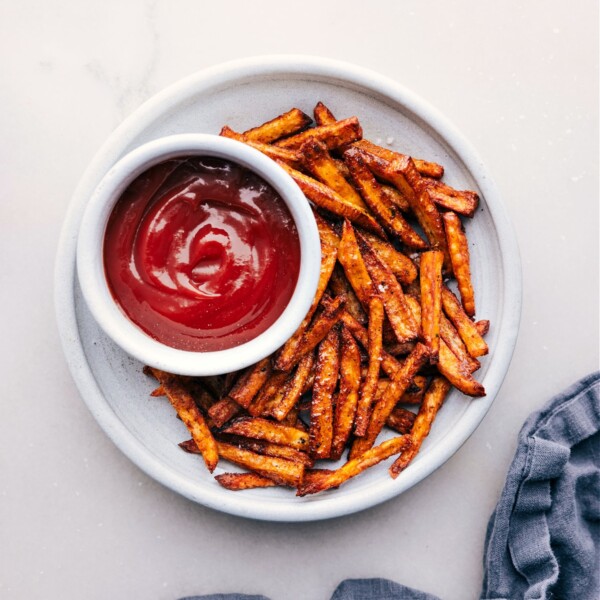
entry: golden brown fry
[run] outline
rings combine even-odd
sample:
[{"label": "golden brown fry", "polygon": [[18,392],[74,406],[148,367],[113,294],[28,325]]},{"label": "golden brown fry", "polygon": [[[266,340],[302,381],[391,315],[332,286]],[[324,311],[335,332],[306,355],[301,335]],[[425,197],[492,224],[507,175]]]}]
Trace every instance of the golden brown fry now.
[{"label": "golden brown fry", "polygon": [[358,120],[355,116],[350,118],[306,130],[296,135],[284,139],[277,142],[276,146],[287,148],[298,148],[309,139],[315,139],[321,141],[330,150],[335,149],[358,140],[362,138],[362,129]]},{"label": "golden brown fry", "polygon": [[479,201],[479,197],[477,193],[472,191],[459,191],[439,181],[432,179],[424,179],[424,184],[428,191],[433,202],[442,207],[451,210],[468,217],[473,217],[478,206]]},{"label": "golden brown fry", "polygon": [[310,443],[309,454],[316,459],[330,457],[333,435],[333,395],[337,382],[339,370],[339,333],[337,328],[332,328],[319,347],[316,368],[315,382],[312,395],[310,423]]},{"label": "golden brown fry", "polygon": [[379,293],[383,301],[388,319],[398,342],[403,343],[412,341],[419,335],[419,324],[414,321],[411,312],[406,303],[404,294],[400,285],[391,271],[385,263],[381,261],[366,239],[358,234],[358,243],[363,256],[364,263],[373,282],[373,286]]},{"label": "golden brown fry", "polygon": [[365,238],[383,263],[386,264],[393,273],[398,279],[402,285],[410,285],[417,277],[417,269],[412,260],[393,247],[391,243],[380,238],[366,231],[360,231],[361,235]]},{"label": "golden brown fry", "polygon": [[479,369],[480,365],[478,360],[470,356],[465,346],[458,333],[452,324],[442,312],[440,323],[440,334],[441,338],[447,345],[449,349],[453,352],[460,362],[464,364],[466,369],[471,373]]},{"label": "golden brown fry", "polygon": [[401,241],[408,247],[421,250],[426,249],[428,245],[407,222],[396,205],[391,203],[382,191],[380,186],[366,164],[358,148],[350,148],[345,150],[343,156],[355,184],[365,202],[388,231],[398,236]]},{"label": "golden brown fry", "polygon": [[369,309],[368,344],[369,361],[367,373],[362,385],[356,413],[354,433],[358,436],[365,435],[367,428],[372,405],[376,392],[382,358],[382,334],[384,318],[384,307],[382,299],[375,294],[370,300]]},{"label": "golden brown fry", "polygon": [[305,452],[294,448],[262,440],[230,435],[225,436],[221,434],[219,440],[256,453],[259,454],[281,458],[301,463],[309,467],[313,467],[314,461]]},{"label": "golden brown fry", "polygon": [[290,447],[299,450],[305,450],[308,446],[308,438],[305,432],[289,426],[260,417],[240,417],[231,423],[222,433],[229,434],[267,441],[276,444]]},{"label": "golden brown fry", "polygon": [[286,363],[280,362],[281,355],[277,358],[276,368],[288,371],[292,369],[306,353],[310,352],[322,341],[332,328],[341,318],[346,300],[345,296],[338,296],[324,305],[325,309],[318,315],[314,319],[310,327],[301,338],[294,350],[293,354],[286,358]]},{"label": "golden brown fry", "polygon": [[341,331],[340,358],[340,380],[335,411],[331,455],[331,460],[339,460],[342,454],[352,430],[358,401],[358,392],[361,380],[360,369],[360,354],[357,344],[347,328],[343,327]]},{"label": "golden brown fry", "polygon": [[331,124],[336,122],[337,120],[333,114],[325,104],[319,101],[315,107],[313,112],[315,121],[318,126]]},{"label": "golden brown fry", "polygon": [[444,256],[439,250],[432,250],[421,254],[421,335],[431,354],[430,361],[435,364],[438,360],[440,344],[440,320],[442,312],[442,265],[444,261]]},{"label": "golden brown fry", "polygon": [[484,355],[488,353],[488,347],[485,341],[479,332],[475,323],[467,315],[455,295],[445,286],[442,288],[442,303],[444,311],[450,321],[454,324],[470,355],[475,358]]},{"label": "golden brown fry", "polygon": [[215,480],[223,487],[232,491],[238,491],[250,489],[263,488],[276,486],[279,485],[272,480],[256,473],[248,472],[244,473],[224,473],[215,476]]},{"label": "golden brown fry", "polygon": [[[354,144],[354,145],[368,151],[372,154],[391,162],[397,159],[404,159],[408,158],[406,155],[384,148],[366,140],[362,140]],[[439,179],[443,176],[444,172],[443,166],[436,163],[412,157],[412,159],[418,172],[424,176]]]},{"label": "golden brown fry", "polygon": [[216,427],[221,427],[228,421],[235,416],[240,413],[241,409],[240,405],[239,405],[229,397],[225,397],[215,403],[208,409],[208,414]]},{"label": "golden brown fry", "polygon": [[257,127],[247,130],[241,134],[246,140],[268,144],[276,141],[283,137],[289,136],[298,132],[307,127],[312,123],[312,119],[298,108],[294,108],[289,111]]},{"label": "golden brown fry", "polygon": [[470,396],[477,397],[485,396],[485,390],[483,386],[473,378],[467,366],[458,359],[455,354],[451,351],[443,340],[440,343],[439,362],[437,366],[439,372],[447,378],[451,384],[465,394]]},{"label": "golden brown fry", "polygon": [[470,263],[468,244],[460,219],[455,213],[449,212],[443,215],[446,234],[453,272],[456,279],[461,298],[462,305],[467,315],[473,317],[475,313],[475,303],[474,292],[471,280]]},{"label": "golden brown fry", "polygon": [[481,336],[486,336],[489,331],[490,325],[490,321],[488,320],[480,320],[474,323],[478,332]]},{"label": "golden brown fry", "polygon": [[271,361],[271,357],[266,357],[254,365],[248,368],[242,376],[237,381],[229,392],[228,396],[241,406],[247,408],[270,375],[272,370]]},{"label": "golden brown fry", "polygon": [[287,383],[282,397],[280,402],[270,407],[269,414],[279,421],[285,419],[295,405],[302,394],[306,383],[312,371],[315,362],[313,353],[309,352],[302,357],[299,362],[296,370],[293,375]]},{"label": "golden brown fry", "polygon": [[364,309],[368,311],[369,301],[375,292],[372,281],[364,263],[358,244],[354,229],[348,220],[344,220],[343,231],[338,253],[338,259],[343,268],[349,282],[356,294]]},{"label": "golden brown fry", "polygon": [[385,237],[385,232],[376,220],[367,212],[351,203],[325,185],[314,179],[290,167],[282,161],[276,161],[293,178],[307,198],[317,206],[341,217],[347,218],[353,222],[379,235]]},{"label": "golden brown fry", "polygon": [[208,469],[212,473],[218,463],[219,457],[215,440],[203,416],[184,383],[177,376],[150,367],[150,371],[159,382],[164,390],[170,402],[188,429],[205,462]]},{"label": "golden brown fry", "polygon": [[369,213],[369,209],[353,186],[348,183],[338,168],[335,162],[324,144],[314,139],[308,139],[299,149],[299,153],[302,157],[303,163],[305,167],[313,176],[349,202],[364,211]]},{"label": "golden brown fry", "polygon": [[388,201],[397,207],[402,211],[406,213],[411,211],[409,202],[406,199],[397,189],[388,184],[380,183],[380,187],[381,191]]},{"label": "golden brown fry", "polygon": [[408,390],[403,395],[399,401],[399,403],[406,404],[420,404],[427,388],[428,382],[428,378],[422,375],[416,375],[413,380]]},{"label": "golden brown fry", "polygon": [[295,150],[277,147],[273,145],[247,139],[243,134],[236,132],[227,126],[224,126],[221,130],[219,135],[242,142],[264,154],[274,160],[280,160],[288,164],[294,168],[298,168],[302,163],[302,158],[299,152]]},{"label": "golden brown fry", "polygon": [[280,371],[272,371],[270,375],[247,408],[248,413],[252,416],[257,417],[266,412],[272,403],[274,404],[280,401],[283,394],[283,387],[288,377],[288,373]]},{"label": "golden brown fry", "polygon": [[330,289],[334,296],[345,295],[346,297],[346,310],[358,321],[364,326],[367,322],[367,316],[363,309],[361,304],[347,279],[343,270],[338,264],[332,274],[329,285]]},{"label": "golden brown fry", "polygon": [[386,425],[398,433],[402,434],[406,434],[410,432],[416,417],[415,413],[401,407],[396,406],[391,412],[386,421]]},{"label": "golden brown fry", "polygon": [[301,463],[279,458],[259,454],[222,442],[217,442],[218,453],[224,459],[269,478],[282,485],[297,487],[301,482],[303,477],[305,466]]},{"label": "golden brown fry", "polygon": [[410,447],[410,437],[405,435],[387,440],[375,448],[371,448],[359,456],[350,460],[341,467],[329,474],[325,474],[310,480],[304,480],[298,488],[297,495],[302,496],[317,493],[329,489],[337,487],[349,479],[361,473],[367,469],[392,456],[404,451]]},{"label": "golden brown fry", "polygon": [[419,370],[427,361],[429,357],[429,349],[421,343],[417,343],[414,350],[406,359],[393,380],[386,388],[382,397],[374,406],[368,426],[367,431],[363,437],[355,439],[350,452],[350,458],[356,458],[371,448],[396,404],[410,385],[412,380]]},{"label": "golden brown fry", "polygon": [[429,434],[433,421],[443,402],[451,388],[450,382],[443,377],[439,376],[433,379],[426,393],[417,415],[410,433],[410,437],[412,442],[411,447],[405,452],[394,462],[389,471],[392,477],[395,478],[405,469],[418,452],[425,437]]}]

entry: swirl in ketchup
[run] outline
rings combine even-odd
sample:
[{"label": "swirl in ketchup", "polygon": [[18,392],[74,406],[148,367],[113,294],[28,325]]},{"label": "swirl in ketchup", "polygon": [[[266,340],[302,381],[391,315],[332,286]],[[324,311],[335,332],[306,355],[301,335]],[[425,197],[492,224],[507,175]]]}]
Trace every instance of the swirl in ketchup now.
[{"label": "swirl in ketchup", "polygon": [[300,244],[295,224],[285,204],[277,192],[259,176],[236,164],[222,159],[203,157],[189,157],[161,163],[145,172],[132,182],[117,202],[108,221],[104,242],[104,267],[109,286],[115,299],[129,318],[150,336],[171,347],[191,351],[215,351],[233,347],[253,339],[274,323],[289,302],[297,281],[300,263]]}]

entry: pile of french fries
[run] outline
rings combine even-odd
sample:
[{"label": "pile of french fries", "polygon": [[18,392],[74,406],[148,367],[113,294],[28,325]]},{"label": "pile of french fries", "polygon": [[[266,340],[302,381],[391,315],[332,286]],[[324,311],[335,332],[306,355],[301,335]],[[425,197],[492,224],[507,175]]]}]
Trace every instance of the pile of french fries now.
[{"label": "pile of french fries", "polygon": [[[472,376],[480,365],[478,358],[489,351],[483,337],[489,329],[489,321],[474,321],[475,305],[467,241],[460,217],[473,218],[480,199],[475,192],[456,190],[442,182],[443,166],[402,154],[363,139],[361,126],[356,116],[338,121],[321,101],[314,107],[314,120],[297,108],[240,134],[226,126],[220,134],[245,143],[275,160],[297,183],[313,207],[321,241],[322,261],[318,288],[310,310],[293,336],[273,355],[240,372],[217,377],[189,378],[146,367],[145,371],[160,383],[152,396],[167,396],[192,437],[179,445],[188,452],[200,454],[211,474],[221,458],[246,470],[216,475],[219,485],[232,490],[278,486],[294,487],[300,497],[336,487],[381,461],[397,455],[388,472],[396,478],[417,454],[452,386],[471,397],[485,396],[484,388]],[[345,464],[333,470],[314,467],[317,460],[339,461],[348,448]],[[454,277],[459,295],[455,295],[445,283]],[[400,434],[392,438],[381,433],[387,429]]]}]

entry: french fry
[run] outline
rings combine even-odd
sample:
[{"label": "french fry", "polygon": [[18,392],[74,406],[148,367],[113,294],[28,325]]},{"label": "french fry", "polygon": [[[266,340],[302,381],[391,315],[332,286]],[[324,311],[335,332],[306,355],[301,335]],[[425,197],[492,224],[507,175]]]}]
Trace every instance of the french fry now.
[{"label": "french fry", "polygon": [[458,333],[452,324],[442,312],[440,323],[440,334],[441,338],[447,345],[449,349],[453,352],[460,362],[464,364],[467,370],[471,373],[479,369],[480,363],[475,358],[471,357],[466,348]]},{"label": "french fry", "polygon": [[382,358],[382,333],[384,318],[384,307],[382,299],[379,296],[375,295],[370,299],[369,308],[368,348],[369,356],[368,370],[362,385],[357,407],[356,413],[354,433],[358,436],[363,436],[366,432],[372,403],[376,392]]},{"label": "french fry", "polygon": [[217,465],[219,458],[216,442],[202,414],[198,408],[192,396],[178,377],[155,368],[150,368],[150,372],[157,379],[164,390],[167,397],[181,419],[188,429],[203,458],[208,470],[212,473]]},{"label": "french fry", "polygon": [[412,380],[419,370],[429,360],[429,351],[427,347],[418,342],[413,351],[404,362],[399,372],[386,388],[382,397],[374,406],[365,435],[355,439],[350,452],[350,458],[356,458],[371,448],[396,404],[410,385]]},{"label": "french fry", "polygon": [[380,182],[380,188],[382,193],[387,199],[391,203],[404,212],[407,213],[411,211],[410,204],[402,194],[395,188],[390,185],[386,184]]},{"label": "french fry", "polygon": [[339,216],[346,218],[367,229],[385,238],[385,232],[376,220],[367,212],[351,203],[325,185],[315,179],[304,174],[290,167],[286,163],[279,161],[275,161],[293,178],[307,198],[319,207]]},{"label": "french fry", "polygon": [[424,179],[424,184],[433,202],[444,208],[472,218],[474,215],[479,203],[479,197],[477,193],[472,191],[459,191],[439,181],[432,179]]},{"label": "french fry", "polygon": [[259,151],[274,160],[279,160],[284,162],[294,168],[300,167],[302,163],[301,154],[295,150],[277,147],[273,145],[247,139],[243,134],[236,132],[227,126],[224,126],[218,135],[236,140],[244,143]]},{"label": "french fry", "polygon": [[361,380],[360,369],[360,355],[358,347],[353,337],[345,326],[341,328],[340,357],[340,371],[339,391],[335,408],[331,455],[331,460],[338,460],[341,456],[351,433],[355,417],[358,400],[358,392]]},{"label": "french fry", "polygon": [[335,123],[337,119],[335,117],[328,107],[323,103],[320,100],[315,107],[313,111],[314,119],[317,125],[326,125],[330,124]]},{"label": "french fry", "polygon": [[250,141],[269,144],[278,140],[281,138],[295,134],[308,126],[312,123],[312,119],[298,108],[292,108],[291,110],[259,126],[243,132],[241,136]]},{"label": "french fry", "polygon": [[321,245],[324,250],[321,251],[327,253],[331,249],[335,249],[336,251],[339,246],[340,239],[327,220],[320,215],[314,210],[314,215],[317,225],[319,233]]},{"label": "french fry", "polygon": [[338,259],[343,268],[347,278],[356,294],[364,309],[368,311],[369,301],[375,292],[372,281],[363,260],[358,244],[357,238],[353,228],[349,221],[345,219],[343,227],[343,231],[338,253]]},{"label": "french fry", "polygon": [[412,444],[392,465],[389,470],[392,477],[396,478],[408,465],[418,452],[425,437],[429,434],[433,422],[443,402],[451,388],[450,382],[443,377],[439,376],[433,379],[425,395],[423,402],[415,419],[410,434]]},{"label": "french fry", "polygon": [[215,480],[223,487],[232,491],[238,491],[250,489],[273,487],[279,485],[272,480],[256,473],[248,472],[242,473],[224,473],[215,476]]},{"label": "french fry", "polygon": [[401,407],[396,406],[389,415],[386,421],[386,426],[401,434],[405,434],[410,433],[416,417],[415,413]]},{"label": "french fry", "polygon": [[248,413],[252,416],[257,417],[266,412],[272,403],[275,404],[281,400],[283,393],[283,387],[287,380],[289,375],[287,372],[279,371],[272,371],[270,375],[247,408]]},{"label": "french fry", "polygon": [[304,450],[308,448],[308,438],[305,432],[261,417],[241,417],[230,423],[223,433],[241,436],[255,439],[264,440],[276,444],[290,447],[299,450]]},{"label": "french fry", "polygon": [[395,234],[407,247],[422,250],[429,246],[407,222],[396,205],[391,203],[382,191],[380,186],[366,164],[358,148],[350,148],[345,150],[343,156],[355,184],[365,202],[389,232]]},{"label": "french fry", "polygon": [[249,451],[268,456],[276,457],[301,463],[308,467],[312,467],[314,462],[305,452],[289,446],[281,445],[263,440],[255,439],[232,435],[227,435],[219,434],[219,440]]},{"label": "french fry", "polygon": [[358,120],[355,116],[350,118],[306,130],[300,133],[277,142],[276,146],[287,148],[300,148],[307,140],[312,139],[318,140],[326,146],[328,150],[332,150],[356,141],[362,138],[362,129]]},{"label": "french fry", "polygon": [[208,409],[208,414],[216,427],[221,427],[228,421],[240,413],[242,409],[235,401],[228,397],[225,397],[215,403]]},{"label": "french fry", "polygon": [[309,454],[316,459],[330,457],[333,435],[333,393],[337,383],[339,368],[339,334],[337,328],[332,328],[319,347],[316,369],[315,382],[313,389],[311,408]]},{"label": "french fry", "polygon": [[407,391],[403,394],[399,402],[403,404],[420,404],[427,388],[428,382],[428,378],[422,375],[416,375]]},{"label": "french fry", "polygon": [[406,450],[411,444],[409,436],[402,436],[387,440],[375,448],[371,448],[359,456],[350,460],[341,467],[331,473],[323,475],[311,481],[304,480],[300,485],[297,492],[297,496],[303,496],[320,492],[329,489],[337,487],[349,479],[358,475],[367,469],[392,456]]},{"label": "french fry", "polygon": [[306,383],[312,371],[315,362],[313,353],[309,352],[302,357],[298,363],[297,369],[286,385],[283,395],[280,402],[270,407],[269,414],[279,421],[285,419],[297,402],[302,394]]},{"label": "french fry", "polygon": [[456,279],[464,310],[469,317],[473,317],[475,313],[475,303],[474,292],[471,280],[470,263],[470,259],[467,239],[464,232],[460,219],[454,212],[447,212],[443,216],[449,252],[453,271]]},{"label": "french fry", "polygon": [[402,285],[410,285],[417,277],[417,269],[412,260],[399,251],[394,248],[392,244],[364,230],[360,232],[362,237],[367,240],[379,258],[393,273],[398,279]]},{"label": "french fry", "polygon": [[430,351],[430,361],[435,364],[438,360],[439,350],[442,284],[442,276],[443,254],[439,251],[429,251],[422,254],[420,264],[421,300],[422,313],[421,318],[422,335],[424,342]]},{"label": "french fry", "polygon": [[481,336],[486,336],[489,331],[490,325],[490,321],[488,320],[480,320],[474,323],[478,332]]},{"label": "french fry", "polygon": [[444,312],[456,328],[461,338],[465,344],[470,355],[474,358],[484,355],[488,353],[488,347],[485,341],[479,332],[476,325],[467,315],[455,295],[445,286],[443,286],[442,293],[442,303]]},{"label": "french fry", "polygon": [[335,162],[324,144],[315,139],[309,139],[299,148],[299,153],[303,158],[303,163],[306,168],[313,176],[338,194],[347,201],[366,212],[370,212],[367,206],[353,186],[348,183],[338,168]]},{"label": "french fry", "polygon": [[247,369],[230,390],[228,396],[242,407],[247,409],[251,402],[269,377],[272,371],[271,360],[270,356],[262,360]]},{"label": "french fry", "polygon": [[405,300],[405,296],[399,283],[385,263],[381,261],[366,239],[358,233],[357,237],[364,263],[373,283],[373,287],[378,291],[383,301],[388,319],[391,325],[397,340],[401,343],[409,342],[415,339],[419,333],[419,326],[414,320]]},{"label": "french fry", "polygon": [[346,309],[357,321],[363,325],[367,324],[367,316],[361,304],[346,277],[341,267],[337,265],[334,270],[331,277],[329,286],[334,296],[345,295],[346,299]]},{"label": "french fry", "polygon": [[224,459],[269,478],[281,485],[296,487],[300,485],[303,477],[305,466],[300,463],[284,459],[259,454],[222,442],[217,442],[218,454]]}]

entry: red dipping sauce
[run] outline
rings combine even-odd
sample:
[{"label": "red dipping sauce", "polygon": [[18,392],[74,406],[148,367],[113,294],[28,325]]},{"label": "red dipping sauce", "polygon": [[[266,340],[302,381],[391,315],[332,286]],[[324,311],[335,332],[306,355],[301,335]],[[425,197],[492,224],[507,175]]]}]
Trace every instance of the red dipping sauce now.
[{"label": "red dipping sauce", "polygon": [[191,351],[216,351],[233,347],[255,338],[277,320],[290,300],[297,281],[300,263],[300,244],[296,226],[284,202],[274,188],[256,174],[232,162],[210,157],[189,157],[164,162],[146,171],[132,182],[117,202],[109,218],[104,240],[104,267],[111,294],[129,318],[150,336],[171,347]]}]

